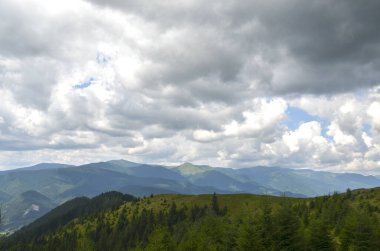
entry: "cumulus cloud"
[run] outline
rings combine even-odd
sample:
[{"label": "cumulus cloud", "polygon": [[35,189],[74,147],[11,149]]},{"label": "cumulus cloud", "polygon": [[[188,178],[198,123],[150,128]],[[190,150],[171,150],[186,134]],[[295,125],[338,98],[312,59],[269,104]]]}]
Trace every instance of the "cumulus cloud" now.
[{"label": "cumulus cloud", "polygon": [[253,103],[254,107],[253,110],[243,111],[242,114],[245,120],[241,123],[236,122],[235,120],[228,124],[224,126],[224,134],[227,136],[237,136],[246,138],[249,137],[259,137],[263,139],[267,136],[269,136],[277,131],[275,130],[280,128],[280,122],[284,119],[287,106],[286,102],[283,100],[275,100],[267,102],[267,101],[260,100]]},{"label": "cumulus cloud", "polygon": [[[379,51],[378,39],[380,38],[376,31],[379,18],[376,11],[380,5],[372,1],[357,2],[353,0],[347,1],[312,1],[290,0],[278,3],[278,1],[218,2],[191,1],[187,3],[152,1],[148,4],[137,1],[112,1],[92,0],[100,6],[105,6],[150,20],[156,24],[162,33],[153,49],[154,66],[165,69],[159,77],[161,81],[178,83],[202,77],[217,76],[224,82],[239,80],[245,89],[249,86],[256,91],[281,94],[288,93],[318,93],[345,92],[359,87],[379,85],[378,71],[380,64],[377,55]],[[146,68],[145,73],[150,76],[155,69]]]},{"label": "cumulus cloud", "polygon": [[[0,3],[0,123],[0,157],[3,169],[42,161],[76,163],[112,158],[125,158],[138,161],[172,164],[188,161],[225,166],[275,165],[344,171],[350,170],[379,173],[380,133],[380,78],[379,35],[377,31],[379,2],[371,1],[303,1],[299,0],[275,1],[218,1],[208,2],[196,0],[179,2],[120,0],[56,1],[34,0],[26,2],[5,0]],[[314,119],[297,118],[289,115],[289,107],[295,107]],[[294,121],[295,128],[289,126],[288,121]]]},{"label": "cumulus cloud", "polygon": [[371,120],[373,126],[375,130],[380,130],[380,102],[376,102],[378,101],[371,103],[369,107],[368,108],[367,113]]}]

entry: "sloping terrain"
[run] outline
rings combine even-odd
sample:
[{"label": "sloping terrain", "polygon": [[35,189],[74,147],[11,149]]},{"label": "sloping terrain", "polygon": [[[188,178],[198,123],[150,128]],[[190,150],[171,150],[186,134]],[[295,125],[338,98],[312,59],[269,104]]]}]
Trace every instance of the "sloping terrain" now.
[{"label": "sloping terrain", "polygon": [[[189,162],[176,167],[169,167],[157,165],[140,164],[123,160],[114,160],[105,162],[94,163],[78,166],[72,166],[60,164],[41,164],[30,167],[0,172],[0,201],[4,219],[1,230],[13,230],[32,221],[55,206],[73,198],[83,196],[92,197],[100,193],[114,190],[138,196],[146,196],[152,194],[205,194],[214,192],[227,194],[232,193],[247,193],[299,197],[314,196],[332,193],[336,191],[344,191],[348,188],[354,189],[380,186],[380,181],[377,177],[354,174],[341,174],[325,172],[317,172],[309,170],[297,170],[274,167],[256,167],[240,169],[224,168],[219,168],[203,165],[194,165]],[[42,195],[49,201],[37,210],[36,203],[22,200],[23,192],[34,191],[36,201],[40,201]],[[22,215],[27,210],[31,211],[26,217]]]},{"label": "sloping terrain", "polygon": [[115,192],[103,194],[91,200],[86,198],[78,198],[63,204],[33,223],[0,242],[0,249],[17,251],[22,250],[116,250],[219,250],[227,251],[254,250],[365,250],[380,250],[380,188],[373,189],[363,189],[313,198],[295,198],[245,194],[217,195],[159,195],[138,199]]}]

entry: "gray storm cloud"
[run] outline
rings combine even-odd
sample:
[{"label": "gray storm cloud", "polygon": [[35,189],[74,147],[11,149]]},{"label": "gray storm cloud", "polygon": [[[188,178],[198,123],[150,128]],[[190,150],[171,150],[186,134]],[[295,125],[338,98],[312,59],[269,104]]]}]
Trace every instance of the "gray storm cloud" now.
[{"label": "gray storm cloud", "polygon": [[[51,161],[77,163],[82,159],[91,160],[98,158],[123,158],[164,163],[191,161],[227,166],[272,165],[338,170],[357,170],[365,172],[376,172],[380,165],[375,156],[380,153],[379,116],[375,109],[380,106],[379,90],[380,68],[380,35],[376,30],[380,23],[378,12],[380,5],[377,1],[288,0],[284,1],[148,1],[71,1],[63,2],[35,0],[27,2],[5,1],[0,2],[0,131],[0,160],[4,169],[29,162]],[[306,121],[288,115],[288,107],[296,107],[329,123],[325,126],[319,121]],[[298,128],[289,128],[286,120],[297,120]],[[77,86],[89,79],[94,80],[85,88],[72,88]]]}]

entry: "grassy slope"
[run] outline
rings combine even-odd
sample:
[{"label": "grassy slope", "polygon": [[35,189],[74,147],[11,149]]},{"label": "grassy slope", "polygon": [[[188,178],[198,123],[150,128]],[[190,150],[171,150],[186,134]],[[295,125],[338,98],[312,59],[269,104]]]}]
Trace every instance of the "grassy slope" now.
[{"label": "grassy slope", "polygon": [[[212,198],[212,194],[200,195],[182,195],[167,194],[163,195],[156,195],[153,197],[146,197],[142,198],[137,202],[128,202],[123,205],[117,210],[109,211],[105,214],[110,223],[115,223],[124,208],[130,216],[136,209],[141,212],[144,208],[148,211],[152,209],[156,213],[162,210],[167,212],[170,208],[171,204],[175,202],[178,208],[186,207],[188,208],[193,205],[197,205],[201,207],[206,206],[210,206],[210,202]],[[264,204],[270,204],[272,208],[276,208],[281,203],[285,201],[294,203],[301,202],[309,202],[316,199],[314,198],[301,198],[279,197],[262,195],[242,194],[217,194],[220,208],[226,207],[228,208],[227,215],[231,217],[240,217],[248,214],[258,209],[263,207]],[[374,188],[372,189],[360,189],[352,191],[353,197],[350,203],[352,207],[357,208],[365,204],[369,204],[380,208],[380,188]],[[76,225],[76,227],[81,228],[81,225],[92,225],[91,219],[86,219],[88,220],[72,222],[71,226]],[[341,194],[338,196],[343,196],[346,194]]]},{"label": "grassy slope", "polygon": [[[180,195],[166,194],[164,195],[156,195],[153,197],[145,197],[134,203],[130,202],[126,203],[116,210],[106,212],[104,216],[107,222],[114,227],[116,224],[119,217],[123,210],[127,212],[130,218],[134,211],[138,211],[141,212],[144,208],[148,211],[153,210],[153,212],[157,213],[161,210],[165,212],[169,211],[172,203],[175,202],[178,208],[188,207],[189,208],[194,205],[202,206],[210,206],[210,202],[212,198],[212,194],[200,195]],[[220,207],[221,208],[228,207],[227,216],[233,219],[238,219],[244,217],[257,210],[263,207],[264,204],[269,204],[272,209],[276,209],[282,202],[290,202],[295,205],[299,202],[308,202],[315,201],[315,198],[301,198],[279,197],[262,195],[242,194],[221,194],[217,195]],[[369,204],[380,208],[380,188],[375,188],[373,189],[361,189],[352,191],[353,197],[350,203],[352,207],[357,208],[365,204]],[[66,227],[69,228],[74,228],[84,235],[85,235],[85,229],[95,229],[96,223],[91,219],[87,219],[83,221],[75,221]],[[345,194],[339,194],[339,196],[345,196]],[[378,214],[378,218],[380,219],[380,214]]]},{"label": "grassy slope", "polygon": [[[265,203],[270,203],[274,206],[284,200],[289,200],[294,202],[304,200],[299,198],[287,198],[261,195],[243,194],[225,194],[223,195],[217,195],[220,207],[222,208],[226,206],[228,209],[228,215],[236,215],[248,213],[253,211]],[[143,198],[137,203],[126,203],[124,206],[132,212],[137,206],[141,211],[142,207],[148,210],[153,209],[153,211],[157,212],[161,210],[168,210],[173,202],[175,202],[179,208],[185,206],[189,207],[195,205],[202,207],[206,205],[209,206],[213,195],[208,194],[206,195],[157,195],[152,198]]]},{"label": "grassy slope", "polygon": [[[261,195],[243,194],[224,194],[222,195],[218,194],[218,199],[221,209],[225,206],[228,208],[228,215],[239,215],[251,212],[261,207],[266,203],[270,203],[274,208],[278,204],[286,200],[286,201],[294,203],[314,200],[314,198],[299,198],[281,197]],[[212,194],[202,195],[175,195],[169,194],[167,195],[156,195],[152,198],[149,197],[141,199],[138,203],[127,203],[123,206],[132,211],[137,207],[140,209],[145,208],[148,210],[152,209],[156,212],[162,209],[169,209],[170,205],[175,202],[179,208],[186,205],[188,207],[195,205],[201,206],[210,205]],[[380,207],[380,186],[379,188],[367,189],[360,189],[352,191],[353,197],[350,204],[354,207],[358,207],[364,203],[368,203],[374,206]],[[343,196],[346,194],[341,194],[338,196]],[[322,198],[321,196],[316,198]]]},{"label": "grassy slope", "polygon": [[[190,208],[195,205],[202,207],[206,205],[210,207],[210,203],[212,199],[212,195],[157,195],[140,199],[138,202],[127,202],[115,210],[110,210],[103,213],[101,218],[113,229],[116,228],[117,222],[121,214],[125,211],[130,219],[135,211],[142,212],[144,209],[148,211],[153,210],[156,214],[160,211],[169,212],[172,203],[175,202],[178,209],[185,208]],[[269,204],[272,209],[276,210],[282,202],[291,202],[291,204],[305,204],[323,202],[326,197],[309,198],[305,199],[267,196],[246,194],[230,194],[226,195],[217,195],[220,207],[228,207],[227,216],[232,222],[236,222],[240,219],[244,218],[256,211],[262,209],[265,204]],[[91,216],[80,220],[76,219],[54,232],[47,238],[49,239],[55,236],[59,238],[63,232],[75,232],[76,234],[78,243],[89,243],[87,236],[89,231],[96,231],[97,223]],[[369,205],[380,208],[380,188],[363,189],[352,191],[352,196],[347,200],[351,208],[355,209],[359,209]],[[375,215],[380,221],[380,210],[376,210]],[[347,194],[339,194],[338,197],[343,198]],[[186,214],[191,213],[187,209]],[[315,214],[311,211],[310,215]]]}]

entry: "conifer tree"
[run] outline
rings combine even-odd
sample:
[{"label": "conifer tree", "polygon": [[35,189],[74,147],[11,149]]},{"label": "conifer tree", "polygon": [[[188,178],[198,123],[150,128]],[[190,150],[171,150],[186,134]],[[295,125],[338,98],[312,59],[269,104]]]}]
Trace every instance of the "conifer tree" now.
[{"label": "conifer tree", "polygon": [[214,191],[211,204],[211,208],[216,215],[219,215],[220,214],[220,210],[218,200],[215,192]]},{"label": "conifer tree", "polygon": [[377,221],[373,220],[366,214],[353,211],[348,217],[347,216],[343,231],[342,236],[343,249],[351,250],[361,250],[365,251],[373,250],[373,243],[375,242],[374,235],[374,225]]},{"label": "conifer tree", "polygon": [[310,242],[311,250],[320,251],[327,251],[334,250],[332,242],[329,233],[328,225],[327,221],[321,220],[315,220],[311,223],[310,227],[311,233]]},{"label": "conifer tree", "polygon": [[251,217],[241,225],[240,228],[239,234],[237,240],[237,250],[242,251],[249,250],[253,251],[257,250],[259,251],[266,250],[263,244],[262,233],[261,228],[260,230],[261,224],[258,223],[260,222],[255,222]]},{"label": "conifer tree", "polygon": [[263,244],[264,248],[270,250],[270,249],[272,245],[273,225],[272,220],[272,215],[271,217],[272,210],[268,203],[266,202],[263,207],[263,211],[261,216],[259,219],[262,226],[262,234]]},{"label": "conifer tree", "polygon": [[299,232],[299,224],[298,219],[294,213],[291,207],[290,203],[283,203],[278,210],[275,216],[276,233],[275,238],[275,250],[299,250],[300,242],[301,242]]},{"label": "conifer tree", "polygon": [[172,251],[176,250],[176,246],[172,236],[168,229],[166,228],[157,228],[152,234],[149,239],[149,242],[145,250],[150,251]]}]

